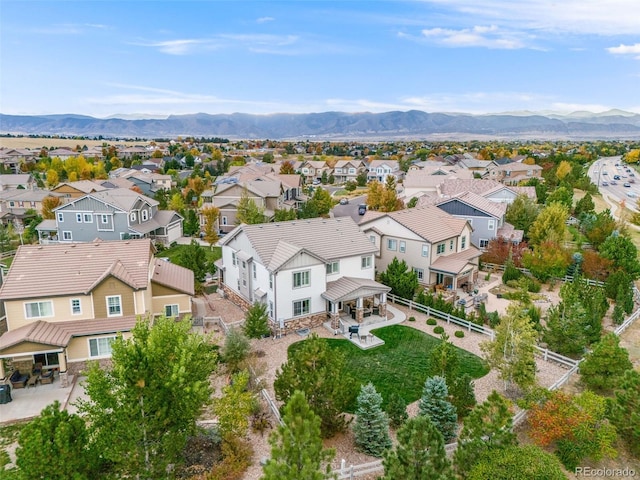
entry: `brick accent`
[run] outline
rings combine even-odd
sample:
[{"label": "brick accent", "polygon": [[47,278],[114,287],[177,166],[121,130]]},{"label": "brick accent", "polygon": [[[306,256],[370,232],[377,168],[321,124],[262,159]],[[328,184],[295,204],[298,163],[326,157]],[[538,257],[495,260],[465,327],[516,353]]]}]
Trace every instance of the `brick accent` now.
[{"label": "brick accent", "polygon": [[240,307],[240,308],[246,312],[250,307],[251,305],[248,300],[241,296],[231,289],[224,284],[222,284],[220,288],[224,292],[225,298],[229,299],[233,303]]}]

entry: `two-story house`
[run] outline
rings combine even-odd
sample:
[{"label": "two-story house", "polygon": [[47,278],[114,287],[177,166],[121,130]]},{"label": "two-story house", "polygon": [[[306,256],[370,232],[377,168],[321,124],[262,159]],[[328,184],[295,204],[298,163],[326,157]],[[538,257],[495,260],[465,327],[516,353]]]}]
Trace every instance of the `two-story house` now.
[{"label": "two-story house", "polygon": [[33,363],[40,363],[46,369],[57,369],[62,377],[68,372],[76,375],[85,368],[87,360],[107,360],[111,354],[111,343],[119,332],[127,336],[139,317],[164,315],[174,317],[180,317],[191,313],[191,299],[194,293],[194,279],[192,271],[154,257],[155,249],[149,239],[121,241],[98,241],[84,244],[26,245],[19,247],[13,262],[0,290],[0,300],[5,306],[7,331],[0,336],[0,378],[5,378],[4,360],[9,360],[14,368],[26,373],[31,372]]},{"label": "two-story house", "polygon": [[388,176],[392,176],[395,178],[396,182],[403,177],[403,173],[399,166],[399,162],[395,160],[372,160],[367,164],[368,172],[368,181],[375,180],[385,185]]},{"label": "two-story house", "polygon": [[65,199],[78,198],[94,192],[106,190],[107,188],[99,183],[99,181],[85,180],[78,180],[80,181],[68,182],[64,182],[57,185],[51,189],[51,192],[62,195]]},{"label": "two-story house", "polygon": [[314,219],[239,226],[221,240],[222,257],[217,263],[221,277],[221,289],[228,298],[245,309],[255,302],[265,303],[273,332],[287,333],[304,328],[316,327],[328,321],[334,329],[338,328],[341,315],[347,315],[359,322],[371,314],[386,318],[386,295],[391,289],[375,281],[374,256],[376,248],[360,230],[350,216],[331,219]]},{"label": "two-story house", "polygon": [[0,174],[0,191],[15,190],[24,190],[22,189],[31,190],[37,188],[36,182],[31,174],[23,174]]},{"label": "two-story house", "polygon": [[513,162],[503,165],[498,165],[488,170],[484,175],[485,178],[489,178],[493,180],[499,181],[507,185],[517,185],[521,182],[525,182],[534,178],[541,178],[542,167],[534,164],[532,165],[520,162]]},{"label": "two-story house", "polygon": [[[32,217],[36,215],[42,214],[42,201],[48,197],[62,197],[62,195],[45,190],[36,189],[34,190],[25,190],[20,189],[16,190],[0,191],[0,223],[7,224],[12,222],[22,226],[31,212]],[[61,198],[63,204],[65,200]]]},{"label": "two-story house", "polygon": [[329,165],[325,161],[321,160],[304,160],[300,165],[298,170],[297,170],[304,179],[306,183],[311,183],[315,180],[321,180],[324,173],[328,176],[334,172]]},{"label": "two-story house", "polygon": [[355,159],[349,160],[338,160],[334,166],[333,173],[335,180],[335,182],[339,184],[349,182],[356,182],[358,175],[368,170],[366,164],[363,160]]},{"label": "two-story house", "polygon": [[432,205],[427,205],[388,213],[368,211],[359,224],[361,229],[375,247],[376,268],[379,272],[384,271],[394,258],[405,260],[407,264],[416,274],[421,285],[428,286],[439,286],[455,290],[466,283],[473,283],[477,280],[479,257],[481,253],[471,242],[472,228],[467,220],[457,218]]},{"label": "two-story house", "polygon": [[157,201],[129,189],[115,188],[92,193],[71,201],[55,209],[55,220],[44,220],[36,229],[42,244],[48,241],[71,242],[90,242],[97,238],[104,240],[117,240],[131,238],[150,238],[167,246],[182,236],[182,217],[173,210],[159,210]]}]

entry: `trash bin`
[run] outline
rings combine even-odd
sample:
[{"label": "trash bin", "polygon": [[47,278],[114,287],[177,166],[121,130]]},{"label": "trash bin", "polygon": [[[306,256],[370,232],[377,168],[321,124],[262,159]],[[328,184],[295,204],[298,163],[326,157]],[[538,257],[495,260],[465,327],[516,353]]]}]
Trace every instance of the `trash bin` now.
[{"label": "trash bin", "polygon": [[5,385],[0,385],[0,404],[4,404],[8,403],[12,401],[11,392],[11,386],[8,384],[3,384]]}]

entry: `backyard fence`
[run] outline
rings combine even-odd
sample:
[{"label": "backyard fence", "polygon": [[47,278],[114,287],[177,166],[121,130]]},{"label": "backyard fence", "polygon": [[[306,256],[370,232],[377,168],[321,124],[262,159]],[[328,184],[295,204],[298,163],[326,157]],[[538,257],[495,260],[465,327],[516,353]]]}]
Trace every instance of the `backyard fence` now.
[{"label": "backyard fence", "polygon": [[261,394],[263,398],[266,402],[273,414],[276,419],[280,425],[283,425],[284,423],[281,417],[280,412],[277,406],[271,398],[266,389],[262,389]]},{"label": "backyard fence", "polygon": [[[506,265],[490,263],[482,262],[482,266],[483,270],[498,271],[504,271]],[[583,277],[583,281],[585,281],[588,285],[593,286],[597,286],[601,287],[604,286],[604,282],[596,280],[589,279]],[[574,276],[570,275],[566,275],[562,277],[553,277],[555,281],[570,282],[574,280]],[[530,270],[525,268],[519,267],[515,267],[519,270],[524,274],[531,275]]]}]

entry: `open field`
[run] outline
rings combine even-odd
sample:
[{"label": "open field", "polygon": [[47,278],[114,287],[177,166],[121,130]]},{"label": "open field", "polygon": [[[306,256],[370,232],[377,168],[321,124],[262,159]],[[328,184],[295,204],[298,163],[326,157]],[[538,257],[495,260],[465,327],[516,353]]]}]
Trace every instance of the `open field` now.
[{"label": "open field", "polygon": [[45,138],[15,137],[0,137],[0,147],[11,148],[19,148],[38,149],[44,147],[50,148],[67,147],[75,148],[77,145],[90,147],[95,146],[100,146],[106,143],[110,145],[114,144],[131,146],[136,145],[145,145],[150,142],[145,141],[129,142],[121,141],[89,140],[67,139]]}]

